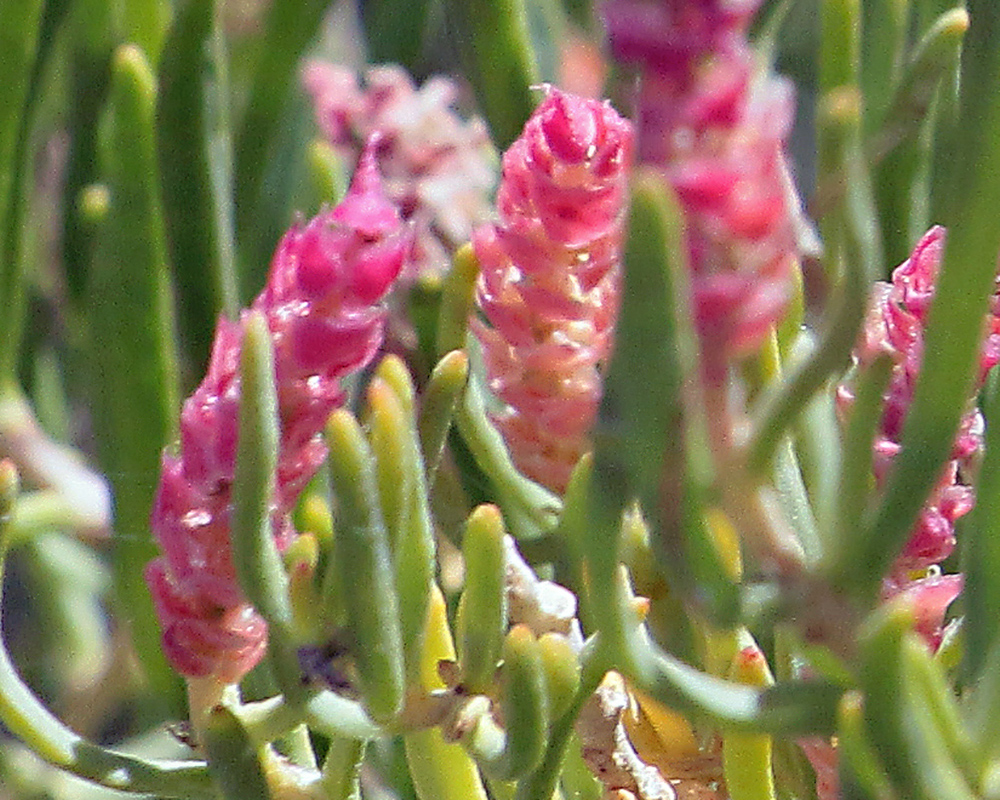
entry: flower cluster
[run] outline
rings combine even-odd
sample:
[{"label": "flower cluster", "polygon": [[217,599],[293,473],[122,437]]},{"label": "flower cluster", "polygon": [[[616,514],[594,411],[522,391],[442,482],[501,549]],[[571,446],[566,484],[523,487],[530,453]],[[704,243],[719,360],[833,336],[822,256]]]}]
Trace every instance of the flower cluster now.
[{"label": "flower cluster", "polygon": [[[343,401],[339,378],[368,364],[381,344],[385,312],[379,302],[401,270],[411,245],[411,235],[383,193],[371,145],[361,160],[346,198],[339,206],[286,233],[276,250],[266,288],[252,305],[265,316],[273,339],[281,435],[273,513],[273,534],[280,549],[295,536],[289,520],[291,505],[327,454],[320,432],[330,412]],[[266,623],[247,602],[237,582],[230,547],[231,486],[234,476],[240,392],[239,368],[242,324],[220,318],[207,375],[182,408],[180,448],[163,454],[161,476],[150,523],[164,555],[150,563],[146,574],[162,629],[164,650],[176,669],[187,676],[214,676],[224,682],[236,682],[258,662],[266,647]]]},{"label": "flower cluster", "polygon": [[385,180],[386,194],[397,206],[406,220],[414,222],[416,233],[414,252],[405,277],[443,273],[449,265],[454,248],[470,239],[474,226],[490,217],[489,193],[495,183],[494,156],[487,129],[478,117],[466,122],[451,110],[459,91],[453,80],[440,76],[431,78],[418,90],[405,70],[395,65],[372,67],[365,72],[363,89],[354,70],[321,61],[311,61],[303,71],[303,84],[313,99],[317,122],[324,136],[346,160],[353,161],[369,136],[377,130],[381,136],[378,152],[379,166]]},{"label": "flower cluster", "polygon": [[600,395],[599,365],[608,356],[620,291],[619,261],[633,128],[606,103],[584,99],[548,87],[545,97],[503,159],[503,175],[496,203],[500,223],[479,228],[472,241],[481,269],[476,298],[485,321],[473,320],[472,328],[481,343],[491,390],[507,407],[495,418],[520,471],[557,492],[563,492],[575,462],[588,448],[588,436]]},{"label": "flower cluster", "polygon": [[604,9],[612,52],[619,61],[637,64],[640,74],[637,103],[639,161],[661,169],[680,200],[686,219],[695,321],[701,340],[705,377],[713,384],[723,381],[729,361],[757,350],[769,329],[781,318],[791,294],[796,247],[791,194],[787,186],[783,150],[793,115],[792,87],[781,79],[755,73],[754,57],[747,40],[747,27],[760,0],[611,0]]},{"label": "flower cluster", "polygon": [[[864,369],[879,353],[888,353],[895,362],[884,398],[883,412],[874,445],[873,470],[876,484],[882,486],[899,449],[904,422],[912,400],[923,357],[924,333],[929,309],[933,299],[945,241],[945,229],[935,226],[922,237],[907,260],[894,270],[891,283],[880,282],[874,287],[862,334],[853,356],[859,369]],[[912,593],[922,614],[917,627],[935,644],[946,607],[961,590],[961,575],[922,575],[951,554],[955,545],[955,521],[973,508],[974,489],[965,482],[983,448],[984,419],[970,397],[970,408],[963,419],[949,459],[932,493],[925,504],[908,541],[885,582],[884,593],[887,597],[903,592]],[[1000,361],[1000,294],[994,293],[980,355],[976,389],[980,388],[990,369]],[[845,384],[838,388],[837,401],[844,416],[854,400],[852,387]]]}]

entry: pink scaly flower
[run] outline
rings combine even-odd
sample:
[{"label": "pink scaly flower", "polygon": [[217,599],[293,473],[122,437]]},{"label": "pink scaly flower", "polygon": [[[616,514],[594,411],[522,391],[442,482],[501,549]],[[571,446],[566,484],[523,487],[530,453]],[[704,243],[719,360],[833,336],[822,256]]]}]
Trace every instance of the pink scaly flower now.
[{"label": "pink scaly flower", "polygon": [[791,201],[784,174],[784,147],[793,115],[792,89],[785,80],[757,74],[746,31],[760,0],[612,0],[605,5],[604,14],[612,52],[618,60],[638,65],[640,76],[637,101],[639,161],[660,168],[680,200],[686,219],[695,321],[701,340],[705,375],[711,384],[721,384],[732,359],[757,351],[768,331],[781,319],[790,297],[797,253]]},{"label": "pink scaly flower", "polygon": [[580,98],[549,87],[543,100],[503,158],[503,175],[497,199],[499,223],[477,229],[472,242],[482,269],[477,288],[477,301],[485,321],[473,320],[472,327],[482,346],[490,387],[507,408],[496,419],[518,468],[526,475],[559,493],[563,491],[575,462],[589,447],[587,438],[602,390],[598,366],[609,354],[620,289],[619,261],[633,128],[606,103]]},{"label": "pink scaly flower", "polygon": [[486,127],[478,118],[464,122],[451,108],[458,96],[458,86],[447,77],[433,76],[417,90],[407,72],[395,65],[371,67],[365,72],[363,88],[354,70],[317,60],[308,63],[302,73],[303,86],[313,99],[317,123],[326,138],[344,159],[352,163],[373,131],[379,131],[381,138],[377,154],[388,197],[401,209],[404,219],[414,222],[416,233],[414,252],[404,278],[443,273],[449,267],[454,249],[470,239],[474,226],[490,217],[489,193],[495,182],[495,158]]},{"label": "pink scaly flower", "polygon": [[[951,456],[923,507],[907,543],[884,582],[882,593],[884,600],[902,594],[912,597],[919,616],[918,629],[933,648],[939,643],[946,608],[962,589],[961,575],[939,575],[935,566],[948,557],[955,548],[955,521],[973,508],[975,491],[962,478],[974,470],[983,448],[984,420],[974,404],[974,394],[981,387],[990,369],[1000,362],[1000,291],[992,299],[981,349],[977,381],[953,445]],[[879,282],[874,287],[861,336],[852,356],[858,370],[862,370],[881,353],[889,354],[895,364],[884,396],[882,416],[874,444],[873,471],[877,487],[884,485],[895,457],[899,450],[904,423],[912,401],[923,358],[925,326],[935,291],[945,240],[945,229],[934,226],[919,240],[909,259],[894,270],[891,283]],[[838,386],[837,401],[841,416],[845,418],[855,398],[851,384]]]},{"label": "pink scaly flower", "polygon": [[[288,516],[297,496],[327,454],[320,432],[330,412],[342,402],[341,377],[364,367],[380,347],[385,315],[380,300],[401,271],[412,241],[394,206],[384,197],[374,157],[374,140],[361,159],[349,192],[339,206],[289,230],[278,245],[266,287],[252,307],[265,315],[273,339],[281,435],[272,516],[275,541],[282,550],[295,535]],[[190,677],[212,675],[224,682],[237,682],[258,662],[266,648],[267,624],[247,602],[237,582],[230,543],[231,485],[234,477],[240,391],[239,366],[243,324],[220,318],[206,378],[183,405],[179,449],[164,451],[161,477],[150,523],[163,554],[148,565],[146,576],[163,632],[163,648],[176,670]]]}]

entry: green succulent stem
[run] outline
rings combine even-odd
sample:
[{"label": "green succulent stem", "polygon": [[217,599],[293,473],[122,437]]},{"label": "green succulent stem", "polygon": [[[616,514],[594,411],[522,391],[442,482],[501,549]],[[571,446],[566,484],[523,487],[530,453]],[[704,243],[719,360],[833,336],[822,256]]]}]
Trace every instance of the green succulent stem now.
[{"label": "green succulent stem", "polygon": [[241,587],[249,600],[268,623],[272,660],[278,685],[288,698],[294,700],[303,698],[304,689],[296,652],[293,616],[289,594],[289,580],[273,537],[276,483],[279,443],[279,428],[273,352],[267,320],[261,312],[253,311],[244,318],[240,368],[241,388],[236,466],[233,484],[232,539],[233,559]]},{"label": "green succulent stem", "polygon": [[[215,794],[204,762],[147,760],[95,745],[67,727],[51,713],[27,685],[21,680],[0,635],[0,720],[9,731],[30,747],[33,752],[51,764],[83,779],[115,790],[154,794],[164,797],[212,800]],[[13,543],[10,538],[9,518],[0,512],[0,594],[2,588],[7,556]]]}]

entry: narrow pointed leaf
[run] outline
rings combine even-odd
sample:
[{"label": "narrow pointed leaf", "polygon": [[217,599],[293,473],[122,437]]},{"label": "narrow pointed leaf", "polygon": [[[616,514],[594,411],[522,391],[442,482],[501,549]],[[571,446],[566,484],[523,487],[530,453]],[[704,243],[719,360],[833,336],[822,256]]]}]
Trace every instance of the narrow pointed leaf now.
[{"label": "narrow pointed leaf", "polygon": [[433,487],[436,473],[442,457],[455,410],[468,380],[469,361],[464,351],[456,350],[446,354],[436,365],[424,390],[418,420],[418,427],[423,460],[425,464],[427,485]]},{"label": "narrow pointed leaf", "polygon": [[[373,386],[378,382],[389,389],[399,409],[398,435],[400,452],[399,461],[404,473],[399,483],[407,488],[402,497],[401,526],[396,534],[389,533],[393,548],[394,568],[408,685],[414,686],[419,682],[420,656],[422,650],[428,605],[436,564],[435,532],[429,505],[427,487],[414,416],[415,392],[409,371],[402,360],[394,356],[388,356],[380,363]],[[382,454],[378,454],[380,473]]]}]

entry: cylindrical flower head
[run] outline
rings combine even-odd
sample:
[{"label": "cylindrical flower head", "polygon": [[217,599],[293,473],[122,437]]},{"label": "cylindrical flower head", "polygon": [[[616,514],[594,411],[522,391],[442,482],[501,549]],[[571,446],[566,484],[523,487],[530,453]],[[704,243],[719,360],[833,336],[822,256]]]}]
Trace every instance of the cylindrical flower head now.
[{"label": "cylindrical flower head", "polygon": [[474,226],[490,218],[488,195],[495,182],[495,159],[486,127],[479,119],[464,121],[451,109],[458,96],[458,85],[441,75],[430,78],[418,89],[404,69],[394,65],[370,67],[365,73],[363,87],[355,70],[314,59],[305,66],[302,76],[303,85],[313,99],[316,121],[322,133],[343,157],[353,160],[373,130],[382,134],[377,156],[387,195],[400,209],[405,219],[414,223],[416,237],[413,255],[404,278],[443,273],[449,267],[453,250],[470,239]]},{"label": "cylindrical flower head", "polygon": [[759,0],[610,0],[603,9],[612,51],[618,60],[638,65],[640,75],[637,103],[639,161],[662,169],[685,211],[695,322],[700,336],[706,377],[713,383],[722,382],[729,362],[757,350],[769,330],[781,319],[792,291],[796,249],[791,196],[784,173],[784,147],[793,115],[792,89],[785,80],[757,74],[746,31]]},{"label": "cylindrical flower head", "polygon": [[[392,204],[382,194],[371,143],[362,158],[349,191],[339,206],[289,230],[278,245],[265,289],[252,305],[265,315],[274,343],[280,434],[276,495],[273,500],[273,533],[282,550],[295,535],[288,517],[294,501],[327,454],[320,432],[331,411],[341,403],[340,378],[367,365],[380,346],[385,313],[380,300],[401,271],[413,238]],[[212,675],[225,682],[236,682],[257,663],[266,648],[267,624],[245,600],[237,580],[230,547],[231,485],[234,477],[240,390],[239,367],[243,324],[220,319],[206,378],[182,407],[180,448],[164,453],[160,481],[150,523],[163,554],[149,565],[146,575],[163,632],[163,648],[177,671],[192,677]]]},{"label": "cylindrical flower head", "polygon": [[[895,361],[883,401],[883,410],[874,445],[872,468],[877,487],[884,485],[899,448],[906,416],[912,403],[923,356],[925,327],[935,292],[945,240],[945,229],[934,226],[920,239],[909,258],[894,270],[891,283],[879,282],[874,287],[861,335],[853,354],[857,370],[862,370],[883,352]],[[884,584],[883,593],[886,598],[905,591],[919,599],[923,615],[921,631],[933,645],[938,640],[945,609],[961,588],[960,576],[920,577],[929,568],[945,559],[955,550],[955,521],[970,511],[974,503],[974,489],[963,482],[974,468],[983,448],[984,420],[973,402],[990,369],[1000,361],[1000,350],[997,345],[1000,334],[1000,292],[994,292],[980,353],[979,370],[968,409],[956,436],[951,455],[920,514],[907,543]],[[838,387],[837,400],[841,416],[846,416],[854,400],[853,387],[848,382]]]},{"label": "cylindrical flower head", "polygon": [[485,321],[473,320],[472,327],[482,346],[490,387],[507,408],[495,419],[521,472],[557,492],[563,492],[575,462],[588,448],[588,436],[601,392],[599,366],[609,354],[620,289],[619,262],[633,128],[606,103],[577,97],[550,87],[520,136],[503,156],[503,175],[497,199],[499,223],[478,229],[472,241],[481,269],[476,298]]}]

